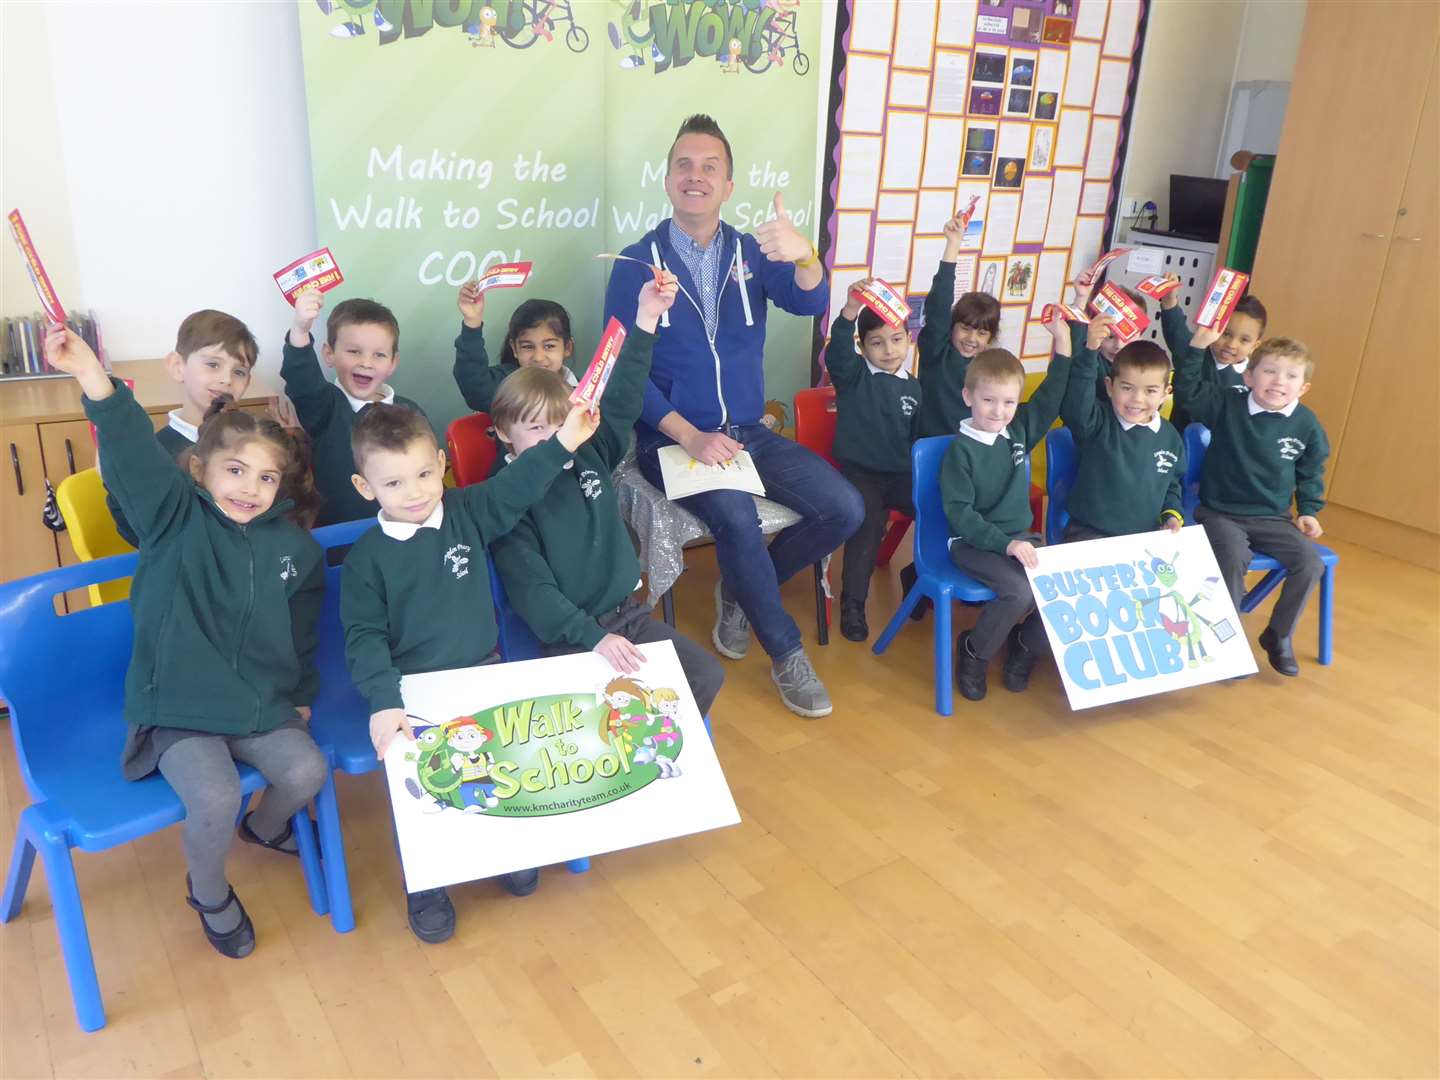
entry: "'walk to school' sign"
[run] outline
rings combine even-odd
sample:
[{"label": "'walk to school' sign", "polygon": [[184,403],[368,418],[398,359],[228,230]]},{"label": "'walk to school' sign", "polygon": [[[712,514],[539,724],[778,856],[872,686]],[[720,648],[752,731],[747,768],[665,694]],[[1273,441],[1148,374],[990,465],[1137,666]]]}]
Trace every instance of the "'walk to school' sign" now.
[{"label": "'walk to school' sign", "polygon": [[402,694],[416,739],[396,738],[386,753],[385,765],[407,889],[411,892],[552,864],[739,823],[739,815],[671,643],[638,646],[647,661],[634,675],[619,675],[596,653],[404,676]]},{"label": "'walk to school' sign", "polygon": [[1161,531],[1040,548],[1038,568],[1026,571],[1072,708],[1082,709],[1255,673],[1258,668],[1202,526],[1189,526],[1176,533]]}]

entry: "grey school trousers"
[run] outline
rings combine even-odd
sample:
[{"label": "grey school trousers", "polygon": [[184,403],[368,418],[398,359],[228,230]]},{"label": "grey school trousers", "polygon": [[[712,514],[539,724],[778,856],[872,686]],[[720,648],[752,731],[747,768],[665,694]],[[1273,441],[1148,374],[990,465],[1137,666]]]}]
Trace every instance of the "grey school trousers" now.
[{"label": "grey school trousers", "polygon": [[1288,516],[1234,516],[1202,506],[1196,510],[1196,521],[1204,526],[1225,583],[1238,610],[1245,591],[1245,574],[1253,553],[1258,552],[1273,557],[1288,571],[1269,621],[1270,627],[1279,638],[1290,638],[1307,599],[1323,574],[1324,566],[1315,547]]},{"label": "grey school trousers", "polygon": [[[976,624],[970,632],[970,648],[979,659],[988,660],[997,652],[1016,623],[1021,621],[1020,642],[1031,652],[1048,652],[1047,640],[1024,567],[1013,557],[976,548],[958,539],[950,544],[951,557],[956,566],[995,592],[996,598],[984,604]],[[1018,538],[1038,542],[1038,536],[1023,536]]]}]

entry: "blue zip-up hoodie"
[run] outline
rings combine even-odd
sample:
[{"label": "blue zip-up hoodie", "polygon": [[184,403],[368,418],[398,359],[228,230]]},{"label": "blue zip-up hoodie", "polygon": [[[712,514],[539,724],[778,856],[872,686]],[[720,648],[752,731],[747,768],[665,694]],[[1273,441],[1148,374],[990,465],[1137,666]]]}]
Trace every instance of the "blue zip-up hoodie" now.
[{"label": "blue zip-up hoodie", "polygon": [[[762,418],[765,402],[763,357],[768,303],[799,316],[823,315],[829,298],[825,280],[809,291],[796,286],[794,264],[767,260],[755,238],[721,222],[719,243],[724,244],[718,326],[714,343],[708,340],[702,313],[696,305],[700,293],[684,263],[669,243],[670,219],[666,219],[621,253],[651,265],[658,251],[660,265],[676,275],[683,291],[662,322],[653,355],[652,369],[637,430],[641,443],[653,444],[660,419],[674,410],[701,431],[717,431],[726,424],[756,424]],[[617,261],[606,290],[605,319],[616,317],[630,330],[636,314],[636,298],[650,271],[634,262]],[[736,244],[744,274],[744,296],[736,278]]]}]

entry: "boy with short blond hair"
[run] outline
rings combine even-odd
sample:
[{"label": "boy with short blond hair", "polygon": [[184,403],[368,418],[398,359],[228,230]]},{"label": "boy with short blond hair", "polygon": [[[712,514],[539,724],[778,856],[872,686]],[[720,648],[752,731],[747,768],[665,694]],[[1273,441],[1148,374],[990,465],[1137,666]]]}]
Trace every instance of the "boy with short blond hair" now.
[{"label": "boy with short blond hair", "polygon": [[1067,542],[1162,529],[1178,530],[1183,524],[1182,493],[1185,457],[1183,438],[1158,412],[1170,390],[1171,358],[1152,341],[1135,340],[1118,350],[1103,383],[1109,397],[1103,405],[1097,402],[1093,392],[1098,366],[1097,350],[1110,335],[1111,316],[1098,316],[1089,324],[1083,348],[1075,358],[1059,415],[1075,439],[1079,460],[1077,477],[1068,502],[1070,520],[1063,538]]},{"label": "boy with short blond hair", "polygon": [[[1220,338],[1219,329],[1198,330],[1177,365],[1177,396],[1185,400],[1194,420],[1210,428],[1211,440],[1202,472],[1197,520],[1204,526],[1226,584],[1238,609],[1244,593],[1245,575],[1254,550],[1269,555],[1284,565],[1286,576],[1268,624],[1258,640],[1274,670],[1291,677],[1300,672],[1290,639],[1308,596],[1323,574],[1324,566],[1313,543],[1324,533],[1317,517],[1324,505],[1324,470],[1330,447],[1318,417],[1298,400],[1308,391],[1314,364],[1306,345],[1288,338],[1272,337],[1256,346],[1242,377],[1249,393],[1241,395],[1203,377],[1207,349]],[[1291,519],[1292,501],[1299,516]]]},{"label": "boy with short blond hair", "polygon": [[1019,402],[1025,379],[1023,364],[1005,349],[988,349],[970,363],[964,393],[971,415],[961,422],[942,463],[939,480],[942,502],[951,529],[950,556],[957,566],[996,592],[996,598],[983,605],[974,628],[957,636],[957,684],[963,697],[975,701],[985,698],[988,663],[1008,637],[1011,645],[1004,665],[1004,686],[1013,692],[1023,691],[1046,640],[1024,568],[1038,566],[1029,500],[1029,453],[1053,425],[1070,375],[1069,334],[1059,316],[1049,326],[1056,350],[1044,380],[1024,405]]},{"label": "boy with short blond hair", "polygon": [[[163,360],[167,373],[181,388],[181,407],[170,411],[166,425],[156,432],[156,439],[171,457],[176,458],[196,443],[199,427],[216,401],[222,399],[237,400],[245,395],[258,354],[258,346],[252,333],[240,319],[219,310],[205,309],[188,315],[179,326],[175,348]],[[115,521],[118,533],[133,546],[138,546],[138,540],[119,505],[106,489],[106,505]]]},{"label": "boy with short blond hair", "polygon": [[[341,302],[329,313],[326,340],[317,359],[310,331],[323,305],[323,294],[313,287],[296,296],[291,329],[283,347],[281,374],[301,425],[310,437],[316,486],[323,500],[317,524],[323,525],[369,517],[373,511],[351,482],[353,464],[351,437],[358,415],[374,402],[402,405],[424,415],[417,403],[399,396],[387,382],[399,364],[399,323],[388,308],[374,300],[354,298]],[[337,372],[334,384],[325,380],[318,360]]]},{"label": "boy with short blond hair", "polygon": [[[591,650],[601,655],[621,674],[633,673],[645,660],[634,645],[671,640],[700,712],[707,714],[725,679],[721,664],[707,651],[652,616],[640,593],[641,570],[615,491],[611,474],[625,455],[642,408],[659,317],[671,307],[678,292],[674,277],[666,272],[662,287],[648,279],[641,289],[634,322],[600,402],[601,423],[595,437],[577,452],[573,465],[546,486],[513,530],[495,545],[493,554],[510,602],[552,655]],[[570,389],[560,374],[540,367],[525,367],[505,377],[493,399],[490,412],[497,435],[511,451],[503,476],[538,452],[567,410]]]},{"label": "boy with short blond hair", "polygon": [[917,338],[919,382],[923,390],[920,419],[921,436],[954,435],[963,419],[971,415],[963,395],[968,365],[983,350],[992,345],[999,328],[1000,304],[988,293],[971,291],[954,300],[956,264],[966,225],[966,215],[958,213],[944,224],[945,246],[924,305],[924,322]]}]

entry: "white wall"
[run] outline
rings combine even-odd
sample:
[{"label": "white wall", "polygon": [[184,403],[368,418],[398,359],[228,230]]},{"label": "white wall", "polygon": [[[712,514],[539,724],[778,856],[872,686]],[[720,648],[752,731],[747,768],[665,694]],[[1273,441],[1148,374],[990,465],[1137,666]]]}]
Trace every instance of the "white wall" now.
[{"label": "white wall", "polygon": [[[21,207],[64,303],[97,312],[112,359],[161,356],[172,347],[180,318],[199,307],[220,307],[244,319],[260,340],[262,365],[276,371],[289,309],[270,278],[273,271],[316,245],[297,13],[289,2],[138,3],[134,2],[21,4],[1,3],[6,127],[3,133],[4,202]],[[34,299],[12,293],[15,257],[6,255],[4,313],[31,311]],[[36,153],[33,129],[44,122],[47,100],[53,110],[51,143]],[[12,129],[12,109],[35,114]]]},{"label": "white wall", "polygon": [[1247,9],[1240,50],[1235,69],[1234,81],[1290,81],[1298,55],[1306,8],[1306,0],[1250,0]]}]

